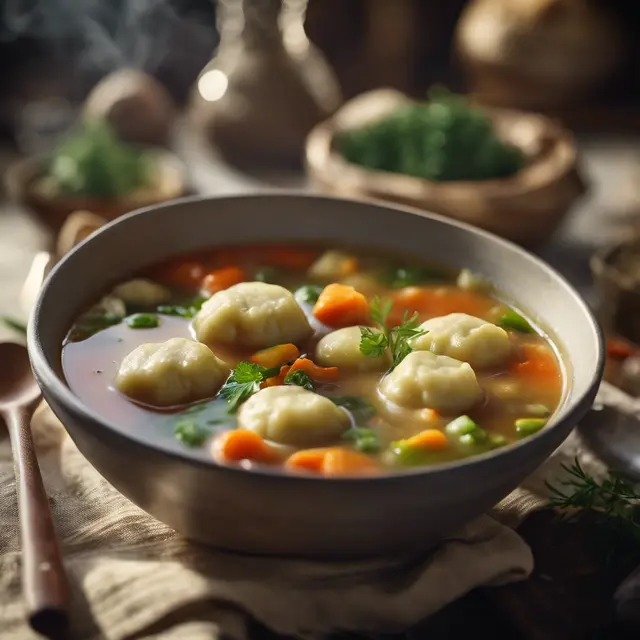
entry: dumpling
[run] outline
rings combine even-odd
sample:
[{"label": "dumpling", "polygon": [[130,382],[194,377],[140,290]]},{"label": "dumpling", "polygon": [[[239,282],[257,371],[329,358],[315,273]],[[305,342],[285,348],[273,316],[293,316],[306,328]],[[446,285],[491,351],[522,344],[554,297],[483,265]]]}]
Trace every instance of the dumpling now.
[{"label": "dumpling", "polygon": [[291,292],[281,286],[260,282],[245,282],[216,293],[204,303],[201,309],[195,317],[193,326],[198,340],[206,344],[231,344],[254,349],[263,348],[283,343],[297,343],[311,335],[312,330],[304,313]]},{"label": "dumpling", "polygon": [[355,257],[340,251],[332,250],[328,250],[319,257],[309,269],[308,273],[311,277],[323,280],[328,280],[335,281],[355,273],[358,268],[358,261]]},{"label": "dumpling", "polygon": [[147,305],[157,305],[167,301],[171,298],[171,293],[169,289],[157,283],[147,279],[132,279],[115,287],[112,294],[122,299],[126,304]]},{"label": "dumpling", "polygon": [[509,358],[511,351],[511,343],[507,332],[496,325],[476,317],[461,313],[453,313],[448,315],[430,319],[420,325],[420,329],[427,331],[427,333],[414,339],[411,346],[416,350],[428,350],[438,355],[445,355],[468,363],[475,368],[484,368],[502,365]]},{"label": "dumpling", "polygon": [[329,399],[298,386],[286,385],[265,388],[249,398],[241,407],[238,413],[238,427],[251,430],[267,440],[286,445],[305,447],[321,446],[336,441],[350,426],[349,416]]},{"label": "dumpling", "polygon": [[415,351],[407,355],[398,366],[383,379],[380,388],[381,395],[395,404],[409,409],[430,408],[446,415],[459,413],[465,411],[482,399],[483,393],[478,383],[474,372],[470,365],[446,356],[439,356],[427,351]]},{"label": "dumpling", "polygon": [[359,326],[354,326],[333,331],[322,338],[316,346],[315,357],[316,362],[323,366],[331,366],[370,371],[383,370],[389,366],[390,360],[388,353],[382,357],[375,358],[367,356],[360,351],[361,332]]},{"label": "dumpling", "polygon": [[212,351],[203,344],[184,338],[173,338],[161,343],[146,343],[139,346],[126,356],[120,365],[115,381],[116,387],[120,392],[136,401],[158,407],[166,407],[188,403],[214,396],[229,374],[229,367],[214,355]]}]

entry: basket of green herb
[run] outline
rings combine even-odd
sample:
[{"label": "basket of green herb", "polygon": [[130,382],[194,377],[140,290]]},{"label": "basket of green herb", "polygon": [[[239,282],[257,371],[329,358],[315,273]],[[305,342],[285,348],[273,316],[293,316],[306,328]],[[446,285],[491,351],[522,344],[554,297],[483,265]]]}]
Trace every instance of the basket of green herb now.
[{"label": "basket of green herb", "polygon": [[70,213],[77,210],[89,210],[111,219],[136,208],[179,197],[185,190],[185,180],[183,167],[173,155],[160,149],[136,147],[120,141],[107,121],[90,121],[66,136],[49,157],[30,157],[12,166],[6,176],[8,192],[17,200],[29,206],[42,216],[48,224],[58,229]]},{"label": "basket of green herb", "polygon": [[429,102],[416,102],[393,90],[377,90],[360,96],[347,103],[329,120],[317,126],[307,138],[306,159],[309,176],[321,189],[342,195],[380,199],[411,205],[465,221],[523,244],[536,244],[548,238],[571,206],[586,189],[580,174],[577,155],[571,134],[546,117],[522,112],[481,109],[463,97],[440,90],[431,92]]}]

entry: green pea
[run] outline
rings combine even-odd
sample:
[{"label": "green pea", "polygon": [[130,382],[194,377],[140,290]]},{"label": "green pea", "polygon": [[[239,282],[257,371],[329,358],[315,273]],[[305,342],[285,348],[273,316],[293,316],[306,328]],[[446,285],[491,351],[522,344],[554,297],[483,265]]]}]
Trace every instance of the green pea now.
[{"label": "green pea", "polygon": [[135,329],[144,328],[154,328],[159,326],[159,318],[154,314],[142,313],[138,313],[130,316],[125,319],[125,323],[131,328]]},{"label": "green pea", "polygon": [[460,443],[466,446],[474,446],[482,444],[486,442],[488,438],[487,432],[477,426],[474,431],[465,433],[460,435],[459,439]]},{"label": "green pea", "polygon": [[530,323],[521,315],[514,311],[510,310],[503,315],[498,322],[498,325],[506,329],[511,329],[523,333],[532,333],[534,330]]},{"label": "green pea", "polygon": [[489,436],[489,441],[491,448],[499,448],[507,445],[508,443],[506,437],[500,434],[493,434]]},{"label": "green pea", "polygon": [[524,411],[527,414],[533,417],[542,418],[550,416],[551,411],[546,405],[538,403],[530,404],[525,406]]},{"label": "green pea", "polygon": [[521,437],[526,437],[534,434],[540,430],[546,425],[547,421],[541,418],[523,418],[515,421],[516,432]]},{"label": "green pea", "polygon": [[471,433],[480,428],[468,415],[462,415],[452,421],[446,425],[445,430],[449,435],[454,435],[459,436]]}]

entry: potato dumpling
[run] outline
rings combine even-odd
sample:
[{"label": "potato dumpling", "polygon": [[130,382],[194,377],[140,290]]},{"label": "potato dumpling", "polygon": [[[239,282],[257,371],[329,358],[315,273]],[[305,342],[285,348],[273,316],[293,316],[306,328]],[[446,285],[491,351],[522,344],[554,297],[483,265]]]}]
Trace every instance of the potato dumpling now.
[{"label": "potato dumpling", "polygon": [[463,412],[481,400],[483,393],[478,383],[474,372],[470,365],[446,356],[439,356],[427,351],[414,351],[405,357],[399,365],[384,378],[380,386],[380,391],[383,396],[395,404],[408,409],[430,408],[447,415]]},{"label": "potato dumpling", "polygon": [[257,349],[283,343],[298,343],[311,335],[312,330],[304,313],[291,292],[281,286],[259,282],[245,282],[216,293],[206,301],[194,319],[194,328],[197,339],[206,344],[227,344]]},{"label": "potato dumpling", "polygon": [[335,281],[355,273],[358,268],[358,260],[354,257],[341,251],[333,250],[328,250],[321,255],[310,267],[308,273],[311,277],[323,280],[328,280]]},{"label": "potato dumpling", "polygon": [[139,278],[127,281],[115,287],[112,294],[122,299],[125,303],[146,306],[157,305],[169,301],[171,297],[171,291],[165,287],[148,279]]},{"label": "potato dumpling", "polygon": [[429,319],[420,325],[420,329],[428,332],[412,341],[412,347],[416,350],[428,350],[438,355],[445,355],[468,363],[475,368],[482,368],[498,366],[504,364],[509,358],[511,351],[511,345],[508,333],[496,325],[479,318],[462,313],[453,313],[445,316]]},{"label": "potato dumpling", "polygon": [[211,350],[203,344],[184,338],[173,338],[161,343],[146,343],[139,346],[126,356],[120,365],[116,378],[116,387],[121,393],[138,402],[159,407],[166,407],[188,403],[214,396],[225,380],[229,372],[227,365],[215,356]]},{"label": "potato dumpling", "polygon": [[337,440],[350,426],[349,416],[329,399],[297,386],[286,385],[265,388],[249,398],[241,407],[238,414],[238,427],[253,431],[265,439],[279,444],[302,447],[310,447],[328,444]]},{"label": "potato dumpling", "polygon": [[382,371],[390,365],[390,358],[388,353],[383,357],[368,357],[360,351],[361,331],[359,326],[353,326],[334,331],[326,335],[318,342],[315,353],[315,361],[322,366],[332,366],[367,371]]}]

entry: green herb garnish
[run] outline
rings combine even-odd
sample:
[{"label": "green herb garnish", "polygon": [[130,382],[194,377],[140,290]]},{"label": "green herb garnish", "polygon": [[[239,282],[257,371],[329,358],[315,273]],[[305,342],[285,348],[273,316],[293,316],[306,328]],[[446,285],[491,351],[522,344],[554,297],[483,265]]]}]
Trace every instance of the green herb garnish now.
[{"label": "green herb garnish", "polygon": [[118,324],[124,319],[120,316],[108,313],[104,313],[90,312],[81,317],[72,328],[69,334],[69,340],[76,342],[86,339],[99,332],[105,329]]},{"label": "green herb garnish", "polygon": [[269,378],[278,375],[280,371],[280,366],[275,367],[268,369],[260,365],[249,362],[240,362],[233,371],[223,386],[220,390],[219,395],[229,403],[229,412],[232,413],[236,411],[241,404],[260,389],[260,383]]},{"label": "green herb garnish", "polygon": [[352,427],[343,434],[343,439],[353,441],[355,449],[364,453],[377,453],[380,449],[380,445],[378,433],[373,429],[362,427]]},{"label": "green herb garnish", "polygon": [[137,313],[125,318],[125,322],[131,329],[142,329],[159,327],[160,322],[156,314],[144,313]]},{"label": "green herb garnish", "polygon": [[187,446],[192,447],[197,447],[202,446],[211,433],[208,430],[202,427],[192,420],[186,419],[182,419],[176,424],[174,432],[177,439]]},{"label": "green herb garnish", "polygon": [[27,329],[26,324],[18,320],[8,316],[0,316],[0,320],[9,328],[22,334],[26,335]]},{"label": "green herb garnish", "polygon": [[315,390],[314,389],[313,382],[309,375],[305,371],[301,370],[297,370],[287,373],[284,379],[284,385],[293,385],[301,387],[311,391]]},{"label": "green herb garnish", "polygon": [[324,288],[324,286],[312,284],[304,285],[300,287],[295,291],[294,295],[296,299],[300,302],[308,304],[315,304],[317,301]]},{"label": "green herb garnish", "polygon": [[84,124],[82,128],[68,136],[56,149],[50,164],[46,184],[54,191],[67,195],[96,197],[110,200],[122,197],[148,185],[152,174],[152,165],[151,156],[146,152],[120,141],[110,125],[105,121],[92,121]]},{"label": "green herb garnish", "polygon": [[256,270],[254,277],[255,281],[267,283],[275,283],[278,274],[277,270],[271,267],[264,267]]},{"label": "green herb garnish", "polygon": [[510,310],[503,315],[498,321],[498,325],[505,329],[511,329],[523,333],[530,333],[534,332],[534,329],[526,319],[515,311]]},{"label": "green herb garnish", "polygon": [[620,475],[611,473],[601,481],[596,480],[585,471],[576,458],[571,466],[561,465],[568,475],[567,479],[559,481],[557,485],[546,483],[551,493],[549,507],[564,510],[563,518],[576,522],[584,519],[591,525],[601,546],[607,564],[611,562],[613,554],[620,555],[627,552],[637,562],[640,558],[640,492],[630,483]]},{"label": "green herb garnish", "polygon": [[400,289],[411,286],[416,286],[426,282],[443,279],[445,275],[432,269],[421,267],[411,267],[403,266],[394,268],[382,275],[382,279],[393,289]]},{"label": "green herb garnish", "polygon": [[419,328],[418,314],[414,313],[409,319],[407,311],[404,313],[401,324],[389,329],[387,327],[387,320],[392,308],[392,300],[387,300],[382,303],[376,295],[371,304],[371,317],[378,330],[367,327],[360,327],[361,333],[360,352],[369,357],[382,357],[388,348],[392,357],[391,371],[412,351],[409,341],[427,333]]},{"label": "green herb garnish", "polygon": [[503,141],[497,136],[492,122],[484,110],[471,104],[466,98],[443,91],[431,90],[428,103],[418,103],[398,108],[388,116],[363,127],[343,132],[337,139],[338,148],[347,161],[372,170],[404,174],[436,182],[453,181],[478,181],[512,176],[525,165],[525,154],[518,148]]},{"label": "green herb garnish", "polygon": [[156,310],[159,314],[189,318],[193,318],[201,308],[203,303],[208,299],[200,296],[184,304],[180,305],[159,305]]},{"label": "green herb garnish", "polygon": [[337,405],[349,411],[356,422],[362,423],[367,421],[376,415],[376,408],[365,398],[354,396],[330,396],[329,399]]}]

